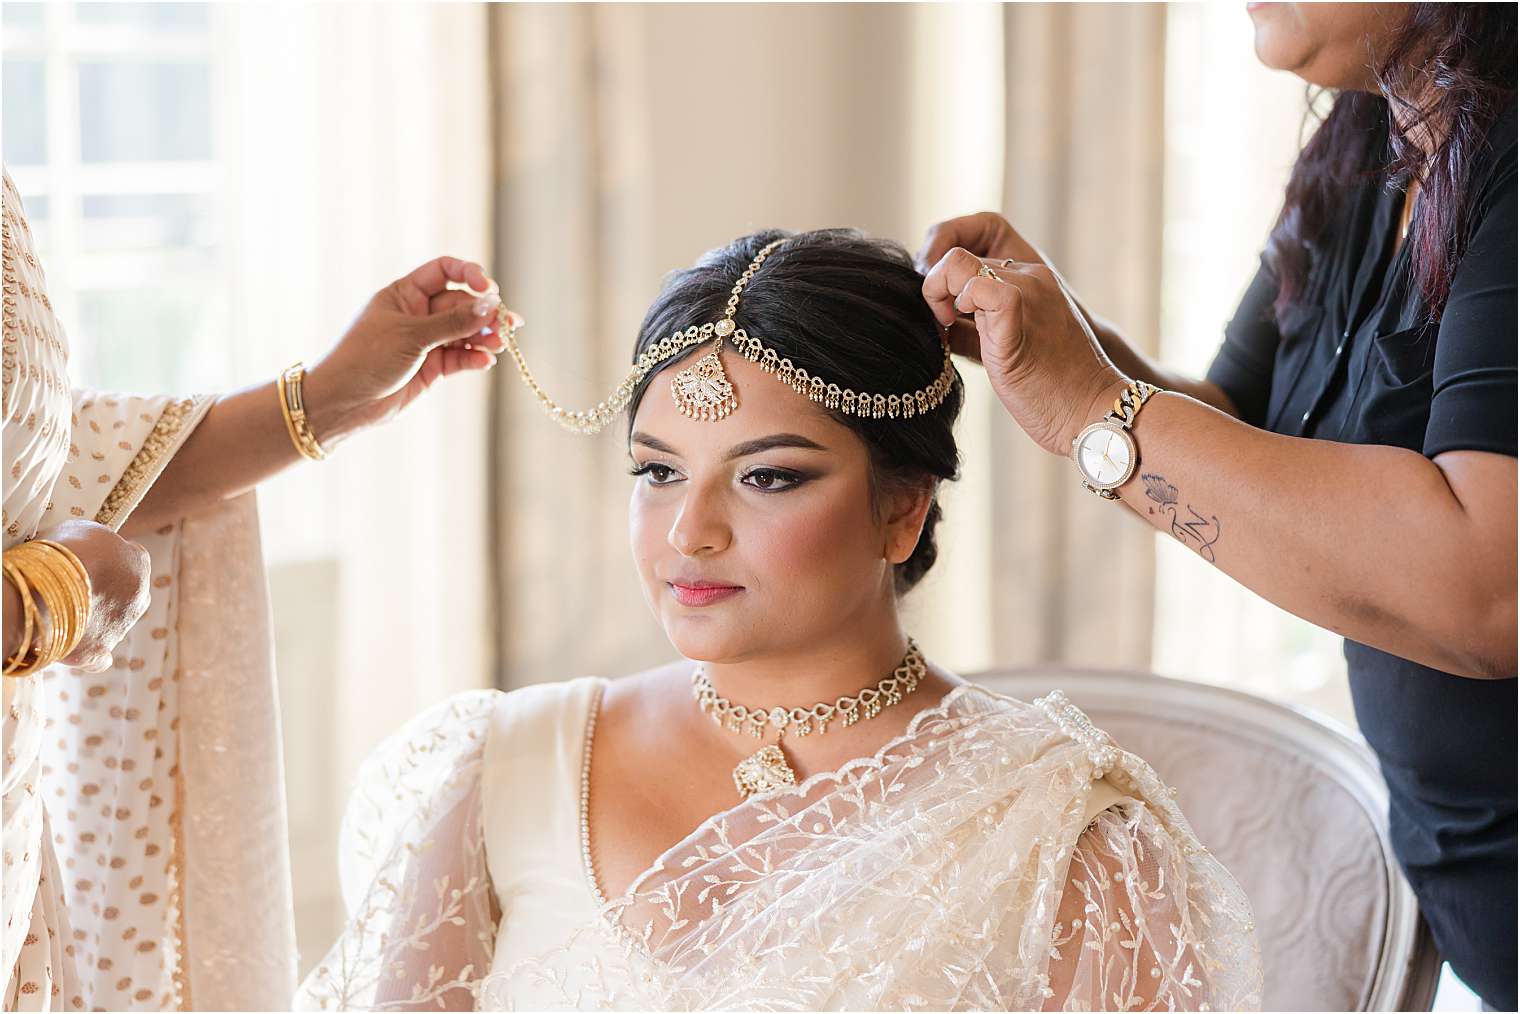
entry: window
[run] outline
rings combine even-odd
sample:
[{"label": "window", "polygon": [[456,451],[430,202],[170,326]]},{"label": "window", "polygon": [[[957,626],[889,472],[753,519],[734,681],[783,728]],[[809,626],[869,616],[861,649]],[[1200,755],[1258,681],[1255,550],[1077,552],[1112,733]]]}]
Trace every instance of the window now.
[{"label": "window", "polygon": [[63,4],[11,3],[3,5],[4,57],[3,157],[22,195],[46,267],[51,298],[70,335],[76,384],[123,391],[184,392],[222,387],[231,372],[225,337],[230,296],[224,259],[228,236],[220,147],[215,126],[219,84],[212,55],[220,18],[208,4]]},{"label": "window", "polygon": [[[1205,4],[1168,7],[1162,356],[1170,366],[1202,376],[1222,339],[1223,329],[1256,269],[1259,255],[1276,215],[1305,122],[1306,92],[1299,78],[1266,69],[1251,57],[1251,23],[1237,8]],[[1308,705],[1353,724],[1339,637],[1275,608],[1167,537],[1158,538],[1154,665],[1158,672],[1222,684]]]}]

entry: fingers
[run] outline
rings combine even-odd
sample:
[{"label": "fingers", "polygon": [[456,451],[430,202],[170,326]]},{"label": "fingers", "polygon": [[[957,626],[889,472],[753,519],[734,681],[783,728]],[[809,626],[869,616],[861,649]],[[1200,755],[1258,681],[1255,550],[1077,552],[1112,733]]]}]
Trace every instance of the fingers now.
[{"label": "fingers", "polygon": [[486,350],[477,348],[467,349],[462,346],[450,346],[435,348],[426,355],[422,366],[407,384],[403,394],[403,406],[420,396],[441,379],[452,375],[489,370],[498,362],[496,355]]},{"label": "fingers", "polygon": [[1019,309],[1021,293],[1017,285],[1001,278],[992,278],[978,274],[969,279],[955,298],[954,306],[961,314],[974,315],[980,312],[1002,313]]},{"label": "fingers", "polygon": [[[505,341],[498,332],[497,314],[488,312],[480,328],[475,332],[451,343],[451,347],[468,349],[474,347],[484,348],[497,355],[505,349]],[[459,290],[449,290],[432,297],[429,303],[429,315],[435,315],[467,306],[473,307],[481,298],[472,293]]]},{"label": "fingers", "polygon": [[957,316],[955,301],[970,279],[976,276],[983,266],[983,260],[963,247],[956,246],[946,251],[926,274],[921,290],[926,301],[942,327],[952,326]]},{"label": "fingers", "polygon": [[450,281],[462,283],[479,292],[484,292],[489,286],[489,279],[480,265],[475,262],[444,256],[430,261],[413,270],[405,278],[429,297],[442,292]]},{"label": "fingers", "polygon": [[993,242],[1006,226],[1005,220],[995,212],[981,212],[939,222],[928,230],[915,262],[920,272],[926,273],[931,266],[937,264],[953,247],[964,247],[977,257],[986,256]]},{"label": "fingers", "polygon": [[453,309],[466,305],[472,305],[480,298],[474,294],[460,289],[449,289],[430,297],[428,305],[428,314],[430,315]]},{"label": "fingers", "polygon": [[489,343],[495,341],[496,312],[500,304],[500,298],[493,293],[483,297],[450,300],[447,308],[431,313],[415,322],[412,329],[419,351],[427,351],[450,342],[479,340]]},{"label": "fingers", "polygon": [[489,350],[481,348],[468,349],[451,346],[435,350],[429,355],[438,357],[439,376],[446,377],[457,373],[487,370],[497,363],[497,355]]},{"label": "fingers", "polygon": [[427,262],[393,283],[404,299],[408,312],[423,313],[431,298],[445,291],[450,282],[467,285],[477,292],[485,292],[491,287],[489,278],[478,263],[445,256]]}]

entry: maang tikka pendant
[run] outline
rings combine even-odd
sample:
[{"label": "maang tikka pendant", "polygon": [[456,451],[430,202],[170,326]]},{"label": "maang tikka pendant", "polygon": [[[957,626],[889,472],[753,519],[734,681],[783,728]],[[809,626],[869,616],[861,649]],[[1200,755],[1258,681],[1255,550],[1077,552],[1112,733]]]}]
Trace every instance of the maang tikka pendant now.
[{"label": "maang tikka pendant", "polygon": [[692,366],[677,372],[671,382],[671,392],[679,411],[690,418],[705,421],[714,421],[724,418],[738,406],[734,390],[723,369],[719,356],[723,341],[720,335],[711,351]]}]

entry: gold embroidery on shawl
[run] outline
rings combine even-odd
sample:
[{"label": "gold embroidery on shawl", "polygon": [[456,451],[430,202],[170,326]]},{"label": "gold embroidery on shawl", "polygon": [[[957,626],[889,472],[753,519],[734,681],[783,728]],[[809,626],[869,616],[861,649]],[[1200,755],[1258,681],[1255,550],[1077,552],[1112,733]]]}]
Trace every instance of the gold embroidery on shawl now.
[{"label": "gold embroidery on shawl", "polygon": [[3,214],[0,212],[0,251],[3,255],[3,293],[3,372],[3,401],[0,406],[8,415],[12,399],[12,391],[18,363],[19,335],[19,283],[16,273],[16,244],[13,234],[15,217],[12,207],[16,200],[7,174]]},{"label": "gold embroidery on shawl", "polygon": [[175,445],[187,419],[203,398],[187,398],[167,405],[157,423],[100,508],[94,520],[98,523],[111,527],[123,509],[159,471],[159,466]]},{"label": "gold embroidery on shawl", "polygon": [[181,1011],[193,1010],[188,970],[187,935],[185,924],[185,861],[183,823],[185,804],[184,778],[182,765],[183,757],[179,748],[180,736],[176,734],[176,761],[174,769],[175,789],[175,804],[169,820],[172,843],[172,862],[169,870],[170,892],[170,909],[175,943],[171,973],[173,985],[175,1009]]}]

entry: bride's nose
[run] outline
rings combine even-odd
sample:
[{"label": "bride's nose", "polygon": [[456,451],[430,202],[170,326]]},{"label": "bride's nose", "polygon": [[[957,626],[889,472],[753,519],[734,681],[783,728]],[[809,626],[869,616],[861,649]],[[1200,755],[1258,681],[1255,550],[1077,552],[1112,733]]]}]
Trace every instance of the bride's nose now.
[{"label": "bride's nose", "polygon": [[725,513],[723,492],[716,490],[705,490],[692,484],[683,500],[680,510],[667,536],[670,545],[684,556],[690,557],[705,553],[715,553],[727,548],[733,539]]}]

